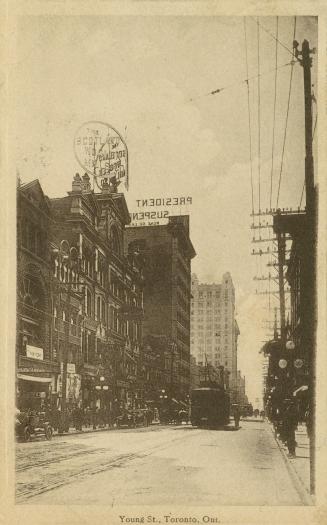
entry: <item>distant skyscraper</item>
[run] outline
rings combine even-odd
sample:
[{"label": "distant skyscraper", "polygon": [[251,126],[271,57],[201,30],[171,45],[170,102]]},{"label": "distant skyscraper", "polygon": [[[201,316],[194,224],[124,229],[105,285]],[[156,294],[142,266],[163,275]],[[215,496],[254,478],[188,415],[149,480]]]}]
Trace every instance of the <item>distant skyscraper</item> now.
[{"label": "distant skyscraper", "polygon": [[230,374],[229,384],[231,390],[236,390],[237,386],[237,339],[240,332],[235,317],[235,291],[230,273],[223,274],[222,282],[210,284],[200,283],[196,275],[192,274],[191,328],[191,353],[196,359],[197,364],[205,366],[207,362],[216,368],[222,365]]}]

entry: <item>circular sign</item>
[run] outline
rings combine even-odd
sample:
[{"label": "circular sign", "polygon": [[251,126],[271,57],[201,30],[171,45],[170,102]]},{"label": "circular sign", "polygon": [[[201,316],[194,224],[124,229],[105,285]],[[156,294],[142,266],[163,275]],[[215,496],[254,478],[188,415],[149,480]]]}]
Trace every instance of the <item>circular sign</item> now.
[{"label": "circular sign", "polygon": [[115,188],[121,182],[125,181],[125,186],[128,190],[128,154],[127,145],[118,131],[110,125],[103,122],[94,121],[90,121],[81,125],[77,131],[74,138],[74,150],[76,159],[82,168],[95,179],[97,186],[101,189],[104,182],[114,181]]},{"label": "circular sign", "polygon": [[290,340],[286,342],[286,349],[290,350],[294,350],[295,346],[295,343],[291,340]]},{"label": "circular sign", "polygon": [[279,367],[283,369],[287,367],[287,361],[284,359],[280,359],[278,365],[279,363]]},{"label": "circular sign", "polygon": [[302,359],[296,359],[294,362],[294,366],[299,369],[300,368],[302,367],[304,363]]}]

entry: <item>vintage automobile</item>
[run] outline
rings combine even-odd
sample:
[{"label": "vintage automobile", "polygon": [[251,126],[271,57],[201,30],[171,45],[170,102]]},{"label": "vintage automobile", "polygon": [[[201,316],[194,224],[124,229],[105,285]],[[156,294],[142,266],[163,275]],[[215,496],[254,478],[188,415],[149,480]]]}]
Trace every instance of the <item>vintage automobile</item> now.
[{"label": "vintage automobile", "polygon": [[146,409],[135,409],[133,410],[127,410],[123,411],[120,415],[116,417],[116,423],[117,427],[123,427],[134,428],[138,426],[146,426]]},{"label": "vintage automobile", "polygon": [[44,435],[47,440],[52,440],[53,430],[52,425],[46,416],[45,412],[40,412],[32,411],[28,410],[27,412],[20,412],[16,414],[15,429],[16,435],[18,439],[22,439],[26,442],[30,441],[34,437]]}]

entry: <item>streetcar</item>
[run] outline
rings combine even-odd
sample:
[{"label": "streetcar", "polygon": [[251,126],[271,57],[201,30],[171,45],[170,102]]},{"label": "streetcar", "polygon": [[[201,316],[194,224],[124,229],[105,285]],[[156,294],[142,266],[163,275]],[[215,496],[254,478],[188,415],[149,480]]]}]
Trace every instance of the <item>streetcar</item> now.
[{"label": "streetcar", "polygon": [[202,387],[191,390],[191,422],[192,426],[212,428],[217,428],[229,424],[230,412],[230,401],[229,396],[223,388],[218,386],[216,387]]}]

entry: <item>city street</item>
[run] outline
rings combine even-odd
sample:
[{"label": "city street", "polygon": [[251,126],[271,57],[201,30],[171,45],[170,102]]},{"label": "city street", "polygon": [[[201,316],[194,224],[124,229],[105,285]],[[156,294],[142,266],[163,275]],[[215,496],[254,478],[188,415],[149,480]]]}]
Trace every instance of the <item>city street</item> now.
[{"label": "city street", "polygon": [[17,503],[72,505],[76,504],[125,505],[141,504],[146,505],[162,504],[187,505],[196,503],[200,505],[301,505],[305,503],[293,484],[284,460],[267,423],[259,421],[241,421],[239,430],[234,430],[232,425],[227,429],[218,431],[194,428],[188,425],[172,426],[154,425],[148,428],[124,429],[54,437],[50,442],[43,440],[17,444],[16,463]]}]

